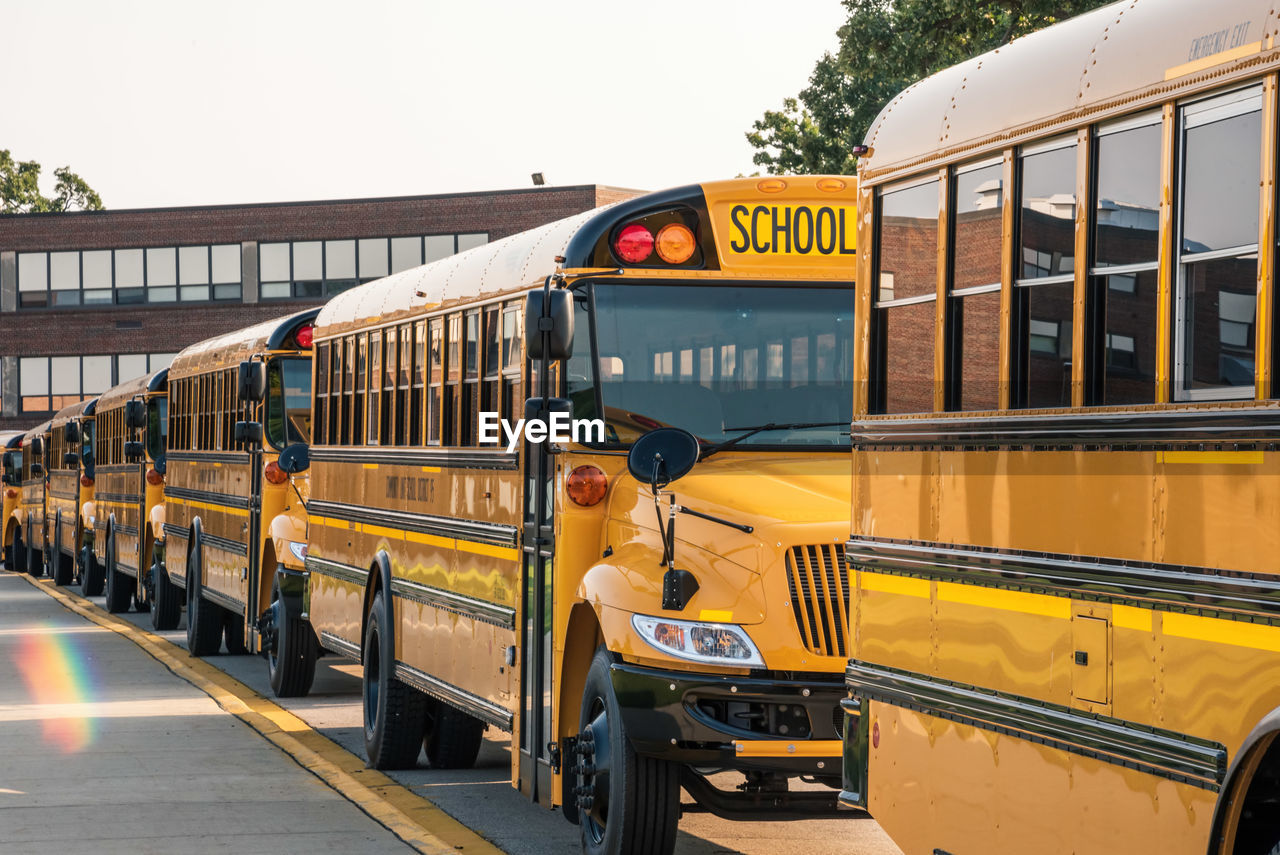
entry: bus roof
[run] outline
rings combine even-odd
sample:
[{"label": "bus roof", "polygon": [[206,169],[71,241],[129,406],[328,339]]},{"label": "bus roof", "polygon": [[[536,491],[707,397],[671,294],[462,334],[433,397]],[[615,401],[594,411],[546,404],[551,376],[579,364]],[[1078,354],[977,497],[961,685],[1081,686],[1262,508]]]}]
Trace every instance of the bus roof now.
[{"label": "bus roof", "polygon": [[873,181],[924,168],[938,161],[986,154],[1018,142],[1142,108],[1179,93],[1221,84],[1235,69],[1256,69],[1278,23],[1269,0],[1122,0],[1031,34],[917,82],[892,99],[872,124],[864,141],[873,151],[862,161],[862,178]]},{"label": "bus roof", "polygon": [[[459,254],[374,281],[338,295],[323,307],[316,322],[316,338],[327,338],[355,328],[395,321],[436,306],[522,291],[540,284],[553,273],[674,277],[695,275],[731,278],[738,276],[853,280],[852,242],[856,224],[856,179],[849,176],[788,176],[783,177],[731,179],[673,188],[584,212]],[[650,217],[670,217],[673,210],[698,220],[693,224],[701,251],[701,264],[669,265],[648,261],[630,266],[620,262],[610,253],[609,238],[622,225]],[[735,256],[728,248],[758,222],[764,244],[787,230],[778,224],[784,220],[813,245],[813,251],[792,252],[789,235],[786,251],[773,252],[759,243]],[[801,207],[809,222],[803,233],[789,218]],[[818,231],[829,239],[829,244],[819,251]],[[750,212],[759,209],[764,215],[753,218]],[[842,241],[837,249],[836,224]]]},{"label": "bus roof", "polygon": [[169,379],[178,379],[207,371],[238,364],[260,352],[284,349],[287,339],[294,331],[315,319],[319,309],[313,308],[194,343],[183,350],[173,359],[169,369]]},{"label": "bus roof", "polygon": [[23,434],[22,441],[22,445],[29,445],[31,439],[42,436],[48,433],[51,427],[51,420],[46,421],[29,430]]},{"label": "bus roof", "polygon": [[50,421],[50,428],[57,428],[74,419],[84,416],[92,416],[95,412],[98,398],[94,397],[67,406],[58,411]]},{"label": "bus roof", "polygon": [[584,223],[609,206],[605,206],[557,221],[368,283],[335,296],[322,308],[316,321],[316,337],[325,337],[368,324],[394,320],[430,306],[528,287],[538,283],[556,270],[555,258],[563,254],[570,239]]},{"label": "bus roof", "polygon": [[24,435],[23,431],[5,431],[0,433],[0,444],[5,448],[14,448],[19,446]]},{"label": "bus roof", "polygon": [[142,375],[123,382],[103,393],[98,399],[97,412],[101,414],[121,407],[129,400],[144,395],[149,392],[153,393],[165,390],[169,368],[166,367],[146,375]]}]

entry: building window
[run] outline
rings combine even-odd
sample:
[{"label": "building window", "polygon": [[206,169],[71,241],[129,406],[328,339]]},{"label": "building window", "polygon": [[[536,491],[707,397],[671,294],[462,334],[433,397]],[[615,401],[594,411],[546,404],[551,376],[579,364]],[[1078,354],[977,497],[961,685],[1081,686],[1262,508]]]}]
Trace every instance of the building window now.
[{"label": "building window", "polygon": [[357,285],[454,254],[459,251],[488,243],[487,233],[468,234],[421,237],[371,238],[262,243],[259,248],[260,294],[263,299],[320,299],[330,297]]},{"label": "building window", "polygon": [[199,246],[18,253],[19,305],[24,308],[139,304],[145,302],[163,303],[178,301],[238,300],[241,296],[240,249],[238,245]]},{"label": "building window", "polygon": [[167,366],[177,354],[171,353],[141,354],[33,357],[20,357],[19,362],[19,385],[20,411],[25,414],[51,413],[90,397],[100,394],[115,385]]}]

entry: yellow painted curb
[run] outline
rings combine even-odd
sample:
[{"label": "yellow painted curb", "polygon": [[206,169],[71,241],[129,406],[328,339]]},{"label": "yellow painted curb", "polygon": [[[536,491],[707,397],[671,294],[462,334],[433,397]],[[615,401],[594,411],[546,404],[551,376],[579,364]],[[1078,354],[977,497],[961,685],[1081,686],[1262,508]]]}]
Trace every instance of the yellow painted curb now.
[{"label": "yellow painted curb", "polygon": [[98,625],[124,636],[174,673],[210,696],[223,709],[238,718],[420,853],[431,855],[460,852],[499,855],[502,851],[429,801],[376,770],[365,768],[362,760],[311,728],[306,722],[207,662],[190,656],[185,650],[160,637],[111,614],[91,602],[23,573],[22,577],[67,608]]}]

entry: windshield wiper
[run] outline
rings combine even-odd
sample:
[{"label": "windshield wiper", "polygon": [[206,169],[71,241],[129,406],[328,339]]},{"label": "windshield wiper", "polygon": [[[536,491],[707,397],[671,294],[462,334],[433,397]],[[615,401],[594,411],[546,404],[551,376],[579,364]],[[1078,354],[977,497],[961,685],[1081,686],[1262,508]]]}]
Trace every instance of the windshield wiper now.
[{"label": "windshield wiper", "polygon": [[822,427],[837,427],[846,426],[849,422],[797,422],[795,423],[770,423],[758,426],[724,428],[725,431],[745,431],[745,433],[709,447],[699,457],[699,461],[704,460],[720,451],[738,444],[747,439],[762,432],[773,430],[793,430]]}]

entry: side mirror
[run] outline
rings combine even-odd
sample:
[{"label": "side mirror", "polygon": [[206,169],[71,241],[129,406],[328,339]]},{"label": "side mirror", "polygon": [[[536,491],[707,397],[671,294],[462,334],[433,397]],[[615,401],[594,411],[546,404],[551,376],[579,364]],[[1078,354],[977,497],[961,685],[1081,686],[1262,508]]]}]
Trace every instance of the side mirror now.
[{"label": "side mirror", "polygon": [[147,420],[146,405],[142,400],[134,399],[126,402],[124,415],[126,427],[132,429],[138,429],[147,427]]},{"label": "side mirror", "polygon": [[2,458],[2,463],[3,473],[7,475],[12,473],[14,468],[13,452],[4,452]]},{"label": "side mirror", "polygon": [[43,465],[37,462],[32,462],[30,469],[32,476],[43,476],[45,472]]},{"label": "side mirror", "polygon": [[687,474],[697,461],[700,450],[698,441],[694,435],[680,428],[666,427],[649,431],[636,440],[629,451],[627,462],[629,471],[639,482],[649,484],[655,491]]},{"label": "side mirror", "polygon": [[[567,290],[553,290],[546,292],[540,288],[529,292],[526,297],[525,316],[525,347],[527,358],[548,361],[567,359],[572,355],[574,334],[573,294]],[[544,334],[546,334],[546,346],[544,349]]]},{"label": "side mirror", "polygon": [[79,423],[74,421],[68,421],[64,427],[64,436],[67,444],[75,444],[81,442],[81,433]]},{"label": "side mirror", "polygon": [[124,444],[124,457],[126,462],[133,463],[144,461],[144,446],[142,442],[134,441],[126,441]]},{"label": "side mirror", "polygon": [[35,437],[31,440],[30,447],[31,454],[37,457],[44,457],[44,445],[42,437]]},{"label": "side mirror", "polygon": [[68,467],[78,467],[80,462],[80,456],[73,452],[66,452],[63,457],[63,464]]},{"label": "side mirror", "polygon": [[263,441],[263,429],[261,423],[254,421],[237,421],[234,426],[234,440],[237,445],[248,445],[252,446],[261,445]]},{"label": "side mirror", "polygon": [[259,361],[247,361],[240,363],[238,370],[238,381],[239,399],[244,401],[257,402],[261,401],[265,398],[267,387],[266,364]]},{"label": "side mirror", "polygon": [[295,443],[288,446],[280,453],[277,464],[282,471],[291,475],[303,472],[309,469],[309,446],[304,443]]}]

